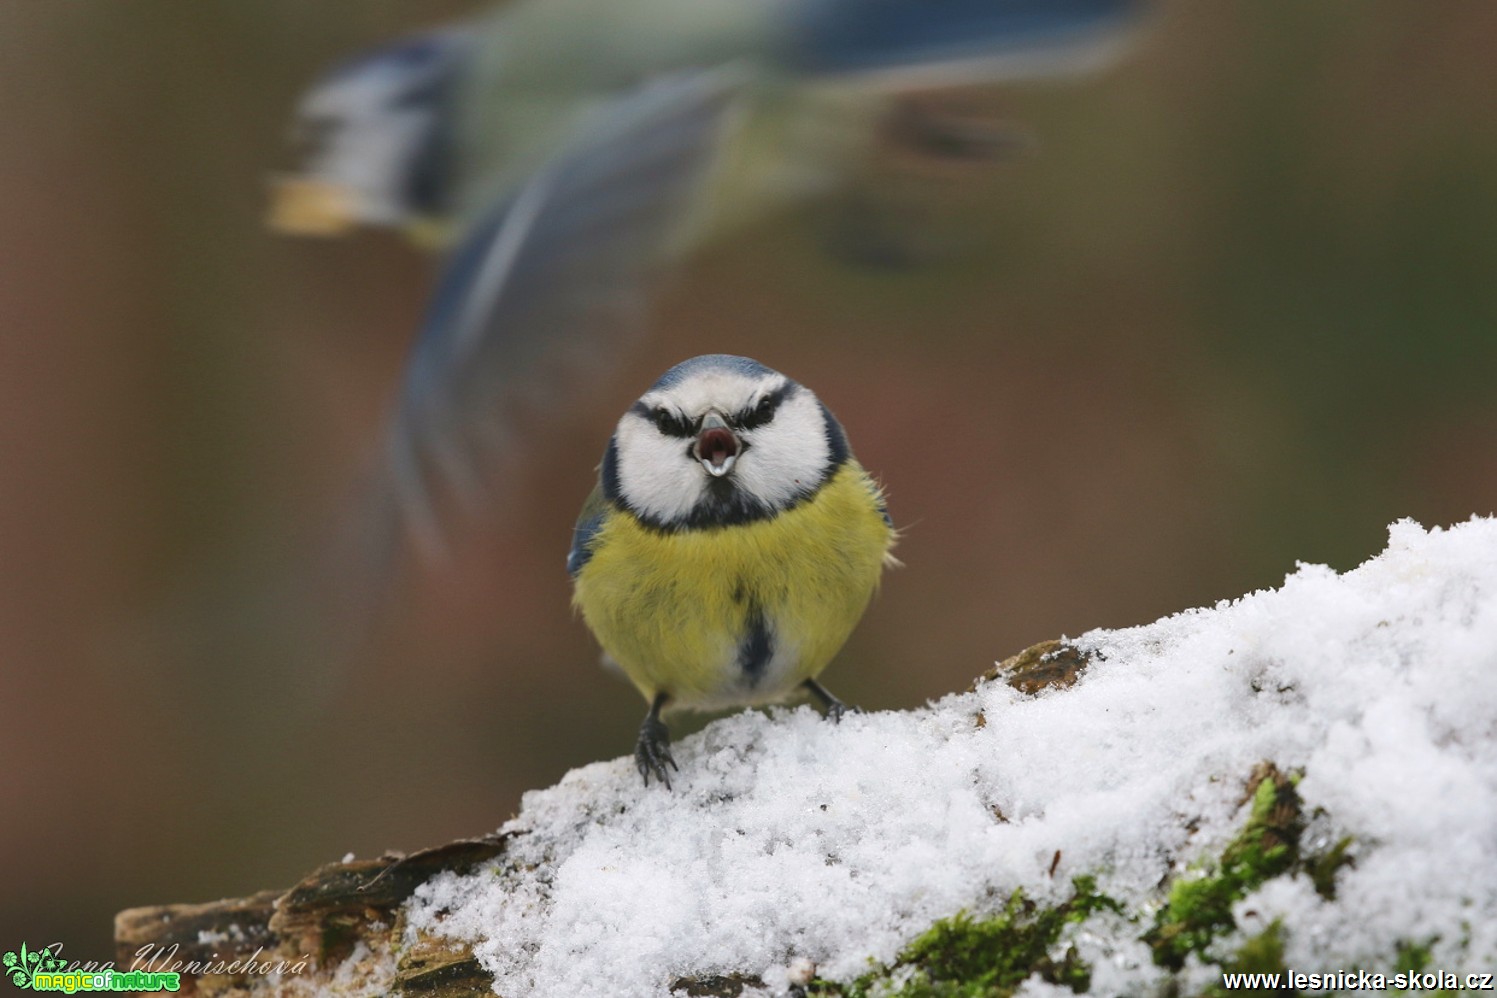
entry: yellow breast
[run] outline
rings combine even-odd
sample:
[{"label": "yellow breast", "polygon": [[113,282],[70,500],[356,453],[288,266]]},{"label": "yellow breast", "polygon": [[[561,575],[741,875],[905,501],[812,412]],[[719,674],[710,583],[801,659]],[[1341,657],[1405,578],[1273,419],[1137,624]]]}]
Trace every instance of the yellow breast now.
[{"label": "yellow breast", "polygon": [[623,669],[648,701],[662,691],[680,706],[713,709],[783,700],[803,681],[820,673],[848,638],[875,591],[895,535],[882,514],[877,486],[856,462],[849,460],[813,497],[772,518],[736,526],[668,533],[648,528],[627,514],[612,513],[590,543],[592,555],[576,577],[574,602],[604,649]]}]

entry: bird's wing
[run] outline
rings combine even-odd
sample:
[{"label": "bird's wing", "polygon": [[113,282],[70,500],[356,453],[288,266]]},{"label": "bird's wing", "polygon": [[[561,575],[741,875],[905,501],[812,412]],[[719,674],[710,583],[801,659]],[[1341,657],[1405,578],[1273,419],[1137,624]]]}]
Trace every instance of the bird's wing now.
[{"label": "bird's wing", "polygon": [[861,84],[907,89],[1070,72],[1107,53],[1122,30],[1134,23],[1142,0],[801,0],[785,7],[790,22],[788,62],[812,77],[853,77]]},{"label": "bird's wing", "polygon": [[450,258],[413,353],[389,436],[388,466],[397,504],[419,545],[440,551],[449,500],[475,498],[493,485],[507,453],[513,453],[511,423],[517,411],[555,397],[555,379],[607,368],[640,311],[644,284],[677,237],[743,88],[744,72],[728,67],[662,77],[600,107],[578,130],[575,139],[473,227]]},{"label": "bird's wing", "polygon": [[592,552],[588,549],[589,543],[602,527],[603,522],[608,510],[608,504],[600,484],[590,494],[584,504],[573,531],[573,539],[566,563],[568,573],[574,580],[591,557]]}]

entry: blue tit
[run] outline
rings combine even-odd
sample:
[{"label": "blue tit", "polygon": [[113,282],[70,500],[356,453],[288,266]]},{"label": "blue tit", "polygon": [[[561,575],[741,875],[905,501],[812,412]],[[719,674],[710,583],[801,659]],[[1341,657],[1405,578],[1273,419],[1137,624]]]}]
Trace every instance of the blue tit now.
[{"label": "blue tit", "polygon": [[287,229],[335,232],[357,224],[397,226],[448,248],[444,272],[423,323],[392,418],[387,466],[388,503],[424,552],[440,551],[454,511],[489,508],[513,452],[515,417],[535,399],[554,401],[563,380],[606,368],[636,328],[648,279],[682,250],[787,203],[832,190],[871,152],[877,127],[899,95],[985,82],[1073,73],[1114,49],[1141,0],[516,0],[472,21],[373,53],[334,72],[301,102],[298,128],[311,144],[303,170],[282,185],[274,216]]},{"label": "blue tit", "polygon": [[880,488],[853,457],[840,422],[808,388],[750,359],[710,354],[685,361],[666,372],[620,419],[602,460],[598,485],[582,507],[567,565],[574,584],[574,603],[605,652],[650,703],[636,746],[636,762],[647,786],[652,774],[669,786],[667,767],[675,767],[662,714],[668,707],[707,711],[780,702],[803,693],[815,698],[835,720],[848,708],[816,680],[843,645],[874,595],[896,539]]},{"label": "blue tit", "polygon": [[786,120],[758,130],[763,160],[783,160],[771,172],[793,196],[816,174],[843,171],[851,153],[864,147],[867,128],[898,94],[1021,78],[1072,75],[1115,51],[1120,30],[1130,25],[1142,0],[637,0],[519,0],[462,23],[410,37],[351,59],[324,75],[305,95],[295,111],[293,135],[303,154],[299,170],[276,184],[271,218],[274,228],[306,234],[341,234],[358,225],[397,227],[440,245],[460,236],[496,198],[512,197],[533,173],[584,135],[613,104],[654,79],[738,63],[762,117]]}]

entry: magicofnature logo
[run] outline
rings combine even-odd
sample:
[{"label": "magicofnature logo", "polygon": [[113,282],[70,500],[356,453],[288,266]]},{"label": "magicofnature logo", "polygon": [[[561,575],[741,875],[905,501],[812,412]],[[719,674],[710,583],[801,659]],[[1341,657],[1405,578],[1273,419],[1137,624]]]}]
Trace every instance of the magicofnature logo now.
[{"label": "magicofnature logo", "polygon": [[18,952],[8,950],[3,956],[4,973],[17,988],[39,991],[58,991],[68,994],[84,991],[120,991],[141,992],[178,991],[180,986],[180,974],[134,970],[121,972],[110,967],[100,970],[70,970],[51,946],[32,951],[23,941]]}]

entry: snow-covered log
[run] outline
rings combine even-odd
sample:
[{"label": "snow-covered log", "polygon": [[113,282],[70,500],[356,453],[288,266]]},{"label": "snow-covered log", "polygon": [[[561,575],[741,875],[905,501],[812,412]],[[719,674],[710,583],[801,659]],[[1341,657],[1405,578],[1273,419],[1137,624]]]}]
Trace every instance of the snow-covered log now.
[{"label": "snow-covered log", "polygon": [[204,991],[247,982],[277,992],[536,996],[1068,994],[1212,994],[1235,972],[1300,973],[1299,990],[1349,990],[1376,974],[1423,974],[1422,984],[1497,971],[1497,519],[1475,519],[1444,530],[1396,523],[1384,552],[1346,574],[1302,564],[1279,587],[1126,630],[1089,632],[1014,656],[964,691],[912,710],[857,714],[831,725],[806,707],[731,715],[677,744],[675,789],[643,788],[629,758],[593,764],[525,797],[521,813],[491,837],[406,857],[331,865],[285,895],[250,898],[228,915],[211,905],[126,911],[117,922],[122,967],[146,946],[170,943],[223,962],[261,946],[260,961],[305,959],[303,970],[207,977]]}]

